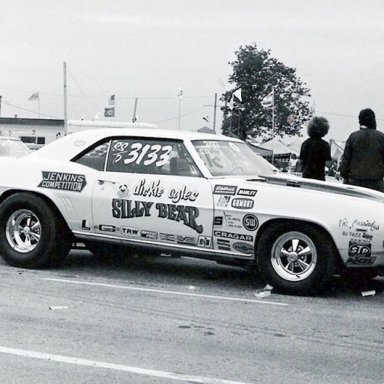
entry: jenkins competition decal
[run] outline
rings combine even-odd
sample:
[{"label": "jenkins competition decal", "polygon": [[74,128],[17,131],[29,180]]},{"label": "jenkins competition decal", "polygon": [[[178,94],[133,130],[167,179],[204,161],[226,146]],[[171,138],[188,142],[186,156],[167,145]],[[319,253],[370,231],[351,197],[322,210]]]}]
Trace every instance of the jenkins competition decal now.
[{"label": "jenkins competition decal", "polygon": [[199,209],[196,207],[162,203],[158,203],[142,201],[136,201],[116,198],[112,200],[112,217],[120,219],[125,219],[141,217],[148,217],[152,216],[152,211],[156,210],[157,217],[179,222],[180,222],[196,231],[198,233],[203,233],[203,225],[197,224],[196,220],[199,215]]},{"label": "jenkins competition decal", "polygon": [[85,175],[77,174],[66,173],[46,171],[42,171],[42,180],[38,186],[39,187],[43,188],[60,190],[76,192],[81,192],[86,185]]}]

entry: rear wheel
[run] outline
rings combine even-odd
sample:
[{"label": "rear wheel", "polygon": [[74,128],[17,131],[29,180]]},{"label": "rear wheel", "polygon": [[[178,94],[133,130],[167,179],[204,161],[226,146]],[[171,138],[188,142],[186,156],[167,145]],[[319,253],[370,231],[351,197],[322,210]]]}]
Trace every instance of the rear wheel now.
[{"label": "rear wheel", "polygon": [[71,244],[69,235],[66,228],[63,233],[63,228],[55,213],[44,200],[37,196],[27,193],[18,193],[7,198],[0,206],[0,253],[4,260],[9,264],[16,267],[35,268],[45,267],[54,264],[56,265],[63,261],[68,253]]},{"label": "rear wheel", "polygon": [[291,294],[310,295],[322,289],[330,279],[334,271],[336,255],[332,241],[328,235],[318,228],[310,224],[302,223],[283,222],[271,224],[261,235],[257,247],[257,257],[259,270],[268,283],[272,285],[276,290]]}]

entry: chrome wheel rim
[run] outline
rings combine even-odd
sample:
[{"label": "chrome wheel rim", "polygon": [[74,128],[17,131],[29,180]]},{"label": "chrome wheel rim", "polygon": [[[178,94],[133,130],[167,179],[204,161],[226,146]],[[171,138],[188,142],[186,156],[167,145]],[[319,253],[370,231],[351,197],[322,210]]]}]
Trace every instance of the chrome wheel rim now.
[{"label": "chrome wheel rim", "polygon": [[21,209],[14,212],[9,218],[6,225],[6,238],[11,247],[16,251],[22,253],[27,253],[33,251],[37,246],[40,240],[41,232],[41,224],[37,216],[32,211],[25,209]]},{"label": "chrome wheel rim", "polygon": [[282,278],[289,281],[297,281],[302,280],[310,276],[313,272],[316,266],[317,260],[317,254],[316,247],[312,240],[306,235],[304,233],[292,231],[285,233],[277,238],[272,247],[271,260],[272,266],[276,273]]}]

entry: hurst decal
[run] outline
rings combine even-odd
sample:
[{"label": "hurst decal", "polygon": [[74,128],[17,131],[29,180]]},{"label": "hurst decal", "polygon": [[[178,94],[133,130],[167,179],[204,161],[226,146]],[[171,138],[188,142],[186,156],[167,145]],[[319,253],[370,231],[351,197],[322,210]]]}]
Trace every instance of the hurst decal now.
[{"label": "hurst decal", "polygon": [[217,239],[217,247],[219,250],[230,251],[231,249],[230,245],[230,241],[228,240],[221,239]]},{"label": "hurst decal", "polygon": [[77,192],[81,192],[86,185],[85,175],[77,174],[66,173],[46,171],[42,171],[42,180],[38,186],[42,188],[53,189],[66,191]]},{"label": "hurst decal", "polygon": [[146,216],[150,216],[150,209],[153,204],[153,202],[138,201],[134,201],[122,199],[112,199],[112,217],[122,219],[130,218]]},{"label": "hurst decal", "polygon": [[215,185],[213,192],[213,194],[224,195],[234,195],[236,194],[237,186],[221,185]]},{"label": "hurst decal", "polygon": [[253,236],[236,233],[222,231],[216,230],[214,232],[214,236],[222,238],[237,240],[253,242]]},{"label": "hurst decal", "polygon": [[107,232],[116,232],[117,228],[113,225],[108,225],[102,224],[98,226],[98,230],[100,231]]},{"label": "hurst decal", "polygon": [[152,216],[154,207],[156,208],[157,217],[179,222],[181,222],[186,226],[190,227],[198,233],[203,233],[203,225],[197,224],[196,220],[199,215],[199,210],[197,207],[160,203],[156,203],[156,205],[152,202],[127,200],[123,199],[112,199],[112,217],[120,219],[125,219],[141,217],[148,217]]}]

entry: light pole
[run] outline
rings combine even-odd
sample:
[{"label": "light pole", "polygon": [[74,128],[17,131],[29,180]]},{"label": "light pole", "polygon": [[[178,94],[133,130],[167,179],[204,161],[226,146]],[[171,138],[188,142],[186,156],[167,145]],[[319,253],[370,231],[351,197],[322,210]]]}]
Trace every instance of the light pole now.
[{"label": "light pole", "polygon": [[181,125],[181,101],[183,93],[183,89],[180,87],[179,86],[178,96],[179,100],[178,111],[178,128],[180,131]]}]

